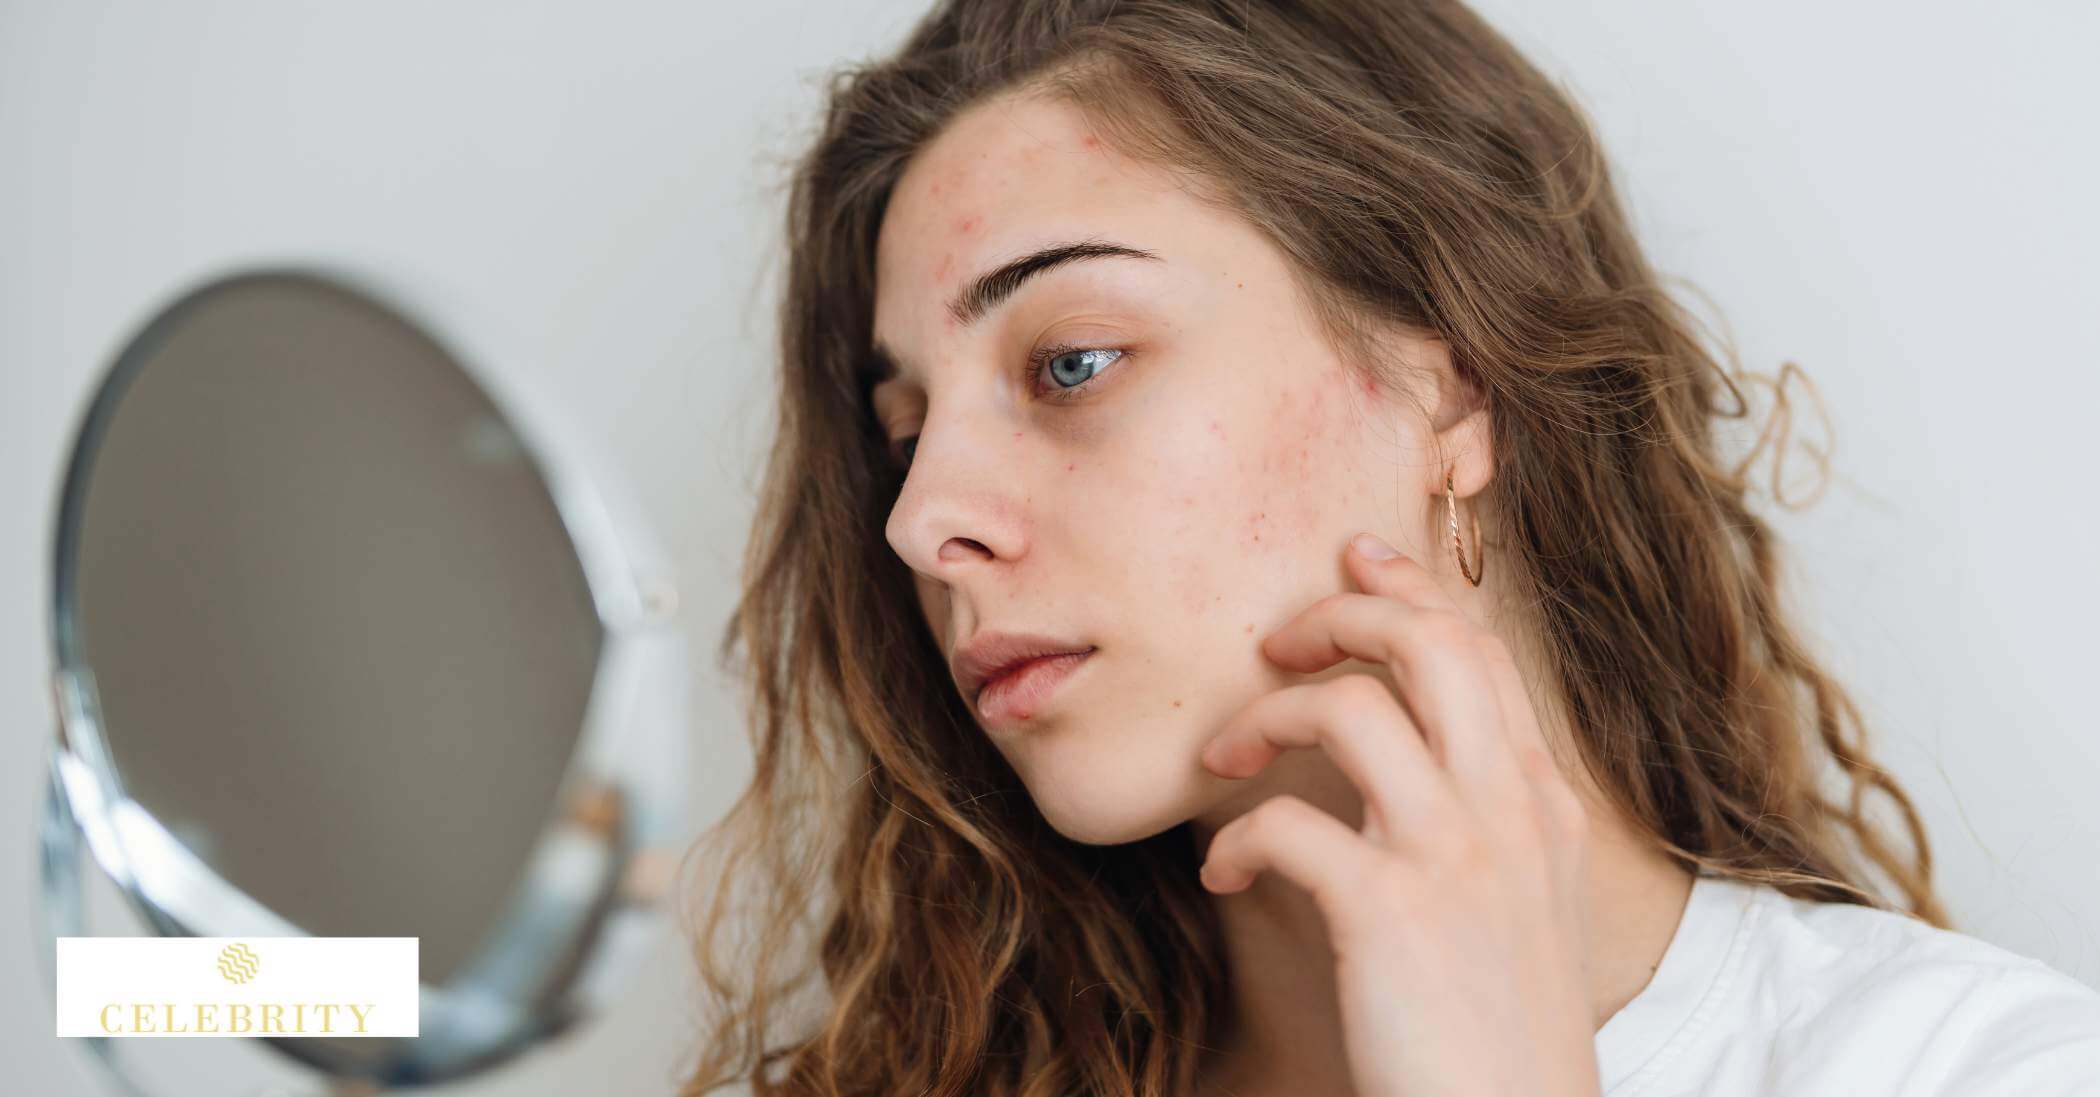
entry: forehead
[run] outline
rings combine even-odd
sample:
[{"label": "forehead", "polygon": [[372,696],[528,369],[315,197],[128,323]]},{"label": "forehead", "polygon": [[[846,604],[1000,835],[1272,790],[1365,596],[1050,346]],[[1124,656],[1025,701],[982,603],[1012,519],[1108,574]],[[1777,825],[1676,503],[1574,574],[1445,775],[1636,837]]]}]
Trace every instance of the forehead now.
[{"label": "forehead", "polygon": [[899,349],[924,345],[957,325],[946,306],[965,283],[1004,261],[1043,245],[1082,238],[1104,238],[1145,248],[1177,195],[1165,175],[1112,149],[1075,106],[1044,98],[1007,94],[963,110],[912,159],[891,195],[876,242],[875,336],[881,342]]}]

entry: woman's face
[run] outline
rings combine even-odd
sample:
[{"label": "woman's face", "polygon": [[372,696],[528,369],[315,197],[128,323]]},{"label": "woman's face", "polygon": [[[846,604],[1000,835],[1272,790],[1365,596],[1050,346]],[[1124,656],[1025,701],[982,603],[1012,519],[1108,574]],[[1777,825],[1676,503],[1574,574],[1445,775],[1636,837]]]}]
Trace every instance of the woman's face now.
[{"label": "woman's face", "polygon": [[[1424,371],[1422,408],[1351,373],[1330,348],[1296,294],[1280,252],[1252,227],[1198,202],[1161,173],[1115,154],[1066,104],[1005,97],[966,111],[915,157],[891,198],[878,240],[875,336],[900,371],[875,389],[874,410],[893,444],[915,437],[908,473],[886,524],[886,539],[913,572],[921,608],[945,655],[986,631],[1039,633],[1096,649],[1045,698],[978,721],[1060,833],[1092,844],[1134,841],[1196,816],[1236,814],[1290,782],[1295,750],[1252,781],[1226,781],[1201,767],[1198,753],[1229,715],[1259,695],[1291,682],[1385,669],[1350,660],[1313,677],[1283,672],[1260,654],[1261,639],[1319,597],[1349,588],[1342,555],[1351,534],[1368,528],[1439,572],[1452,570],[1424,516],[1444,485],[1427,410],[1443,424],[1439,377],[1449,377],[1448,359],[1435,342],[1394,342],[1392,351]],[[1076,258],[997,283],[960,317],[949,307],[986,273],[1042,249],[1080,242],[1149,254]]]}]

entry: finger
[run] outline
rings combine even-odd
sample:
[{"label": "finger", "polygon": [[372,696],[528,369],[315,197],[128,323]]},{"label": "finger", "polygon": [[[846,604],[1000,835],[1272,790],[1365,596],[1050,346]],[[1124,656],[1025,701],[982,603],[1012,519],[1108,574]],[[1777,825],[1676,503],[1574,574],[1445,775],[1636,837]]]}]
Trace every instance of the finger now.
[{"label": "finger", "polygon": [[1387,666],[1406,705],[1444,766],[1461,785],[1492,795],[1513,787],[1521,779],[1502,722],[1495,684],[1474,644],[1476,627],[1455,611],[1427,608],[1384,594],[1345,592],[1324,597],[1266,638],[1262,649],[1277,664],[1308,674],[1350,657]]},{"label": "finger", "polygon": [[1248,887],[1259,873],[1272,870],[1304,889],[1330,918],[1343,907],[1353,883],[1363,880],[1372,868],[1376,848],[1340,820],[1293,795],[1279,793],[1226,824],[1212,837],[1199,875],[1206,888],[1225,895]]},{"label": "finger", "polygon": [[1224,777],[1252,777],[1286,749],[1321,747],[1356,788],[1365,800],[1367,828],[1376,823],[1378,838],[1440,834],[1457,816],[1455,791],[1431,754],[1419,730],[1386,684],[1369,674],[1350,674],[1319,682],[1289,686],[1261,695],[1232,716],[1202,752],[1205,766]]},{"label": "finger", "polygon": [[[1519,771],[1529,777],[1534,775],[1525,756],[1534,750],[1543,755],[1548,769],[1558,772],[1558,763],[1545,736],[1530,695],[1505,642],[1489,629],[1477,628],[1474,643],[1492,681],[1501,719],[1498,728],[1505,736]],[[1418,604],[1458,610],[1458,604],[1435,574],[1404,553],[1386,557],[1365,550],[1371,543],[1384,544],[1372,535],[1364,532],[1351,541],[1349,570],[1367,592],[1389,594]]]},{"label": "finger", "polygon": [[[1411,556],[1398,552],[1375,535],[1365,532],[1353,537],[1345,554],[1349,571],[1366,592],[1387,594],[1424,607],[1457,611],[1461,607],[1435,574]],[[1394,551],[1392,556],[1381,556],[1369,551],[1374,547]]]}]

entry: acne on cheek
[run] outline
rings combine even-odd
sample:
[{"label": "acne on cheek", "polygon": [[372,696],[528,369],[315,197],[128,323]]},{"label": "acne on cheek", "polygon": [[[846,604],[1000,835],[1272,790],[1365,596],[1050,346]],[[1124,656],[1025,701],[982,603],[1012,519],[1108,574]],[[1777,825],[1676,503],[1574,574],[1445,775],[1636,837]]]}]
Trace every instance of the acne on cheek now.
[{"label": "acne on cheek", "polygon": [[1246,462],[1240,529],[1241,550],[1256,557],[1303,553],[1306,539],[1326,528],[1328,508],[1352,490],[1346,470],[1352,466],[1339,459],[1343,442],[1335,416],[1342,402],[1333,379],[1277,393],[1257,456]]},{"label": "acne on cheek", "polygon": [[[1325,501],[1337,490],[1339,470],[1331,455],[1339,440],[1332,416],[1347,394],[1330,391],[1332,380],[1324,379],[1279,391],[1253,416],[1206,414],[1153,441],[1148,448],[1155,456],[1133,485],[1139,509],[1130,520],[1156,532],[1158,545],[1173,546],[1157,560],[1169,595],[1185,620],[1204,620],[1228,609],[1236,616],[1251,591],[1285,561],[1304,557],[1307,538],[1324,528]],[[1243,633],[1248,627],[1242,618],[1225,625]]]}]

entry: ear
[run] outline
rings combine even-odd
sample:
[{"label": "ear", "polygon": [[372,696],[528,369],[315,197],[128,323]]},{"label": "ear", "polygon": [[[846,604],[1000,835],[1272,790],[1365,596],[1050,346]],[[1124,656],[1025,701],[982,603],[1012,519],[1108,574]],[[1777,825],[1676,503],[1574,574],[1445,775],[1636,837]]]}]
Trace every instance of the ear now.
[{"label": "ear", "polygon": [[1433,451],[1441,460],[1428,471],[1433,482],[1428,487],[1432,494],[1442,496],[1446,470],[1451,472],[1454,495],[1465,498],[1483,489],[1494,476],[1494,458],[1490,411],[1484,390],[1466,372],[1458,369],[1441,339],[1429,343],[1420,359],[1434,380],[1435,406],[1430,418]]}]

